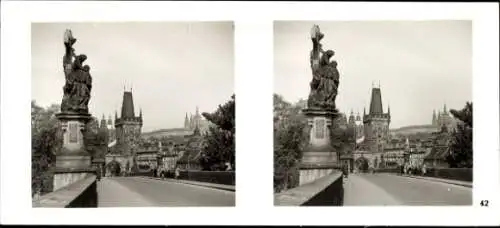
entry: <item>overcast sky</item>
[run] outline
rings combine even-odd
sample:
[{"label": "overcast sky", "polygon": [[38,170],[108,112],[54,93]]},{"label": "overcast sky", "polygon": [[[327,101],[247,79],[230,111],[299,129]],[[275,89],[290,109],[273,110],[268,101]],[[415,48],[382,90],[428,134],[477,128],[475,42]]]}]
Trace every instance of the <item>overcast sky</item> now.
[{"label": "overcast sky", "polygon": [[127,91],[132,87],[136,116],[142,107],[144,123],[143,131],[166,128],[183,127],[186,111],[194,114],[197,104],[201,112],[212,112],[221,104],[229,100],[234,91],[233,30],[232,22],[163,22],[153,23],[146,23],[76,23],[68,24],[56,23],[32,24],[32,97],[39,105],[46,106],[55,103],[60,104],[63,95],[62,88],[65,82],[62,63],[64,52],[63,36],[65,29],[71,29],[77,41],[74,46],[76,54],[86,54],[88,58],[85,63],[90,66],[93,84],[89,106],[90,112],[100,119],[103,114],[114,117],[115,109],[120,116],[124,85]]},{"label": "overcast sky", "polygon": [[472,101],[472,21],[438,21],[392,22],[388,21],[302,22],[296,22],[274,22],[274,59],[275,73],[274,84],[275,92],[284,96],[286,100],[294,102],[301,98],[307,98],[310,90],[309,85],[312,75],[309,63],[309,53],[312,48],[312,42],[310,38],[310,31],[313,24],[318,24],[325,36],[322,41],[324,51],[331,48],[336,54],[331,58],[337,60],[340,73],[339,93],[335,102],[341,112],[362,112],[365,106],[368,113],[373,81],[377,88],[380,81],[384,111],[390,104],[391,114],[391,128],[431,123],[433,109],[442,109],[445,102],[448,108],[462,109],[467,101]]}]

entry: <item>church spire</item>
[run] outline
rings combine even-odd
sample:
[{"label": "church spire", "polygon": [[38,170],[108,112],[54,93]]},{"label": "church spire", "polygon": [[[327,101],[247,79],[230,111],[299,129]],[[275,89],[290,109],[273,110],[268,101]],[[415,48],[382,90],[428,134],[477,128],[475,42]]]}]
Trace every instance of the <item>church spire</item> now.
[{"label": "church spire", "polygon": [[184,123],[184,127],[185,129],[189,129],[189,121],[187,112],[186,111]]},{"label": "church spire", "polygon": [[437,121],[435,109],[433,109],[432,124],[434,126],[438,125],[437,124]]},{"label": "church spire", "polygon": [[447,114],[447,110],[446,103],[444,103],[443,112],[445,114]]},{"label": "church spire", "polygon": [[106,121],[105,116],[103,113],[102,118],[100,122],[100,127],[102,128],[106,128]]}]

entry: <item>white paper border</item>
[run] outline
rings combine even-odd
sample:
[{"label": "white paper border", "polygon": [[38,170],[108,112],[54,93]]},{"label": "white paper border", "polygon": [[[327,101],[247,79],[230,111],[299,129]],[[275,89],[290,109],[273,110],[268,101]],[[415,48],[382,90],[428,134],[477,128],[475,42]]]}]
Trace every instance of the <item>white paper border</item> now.
[{"label": "white paper border", "polygon": [[[3,224],[17,223],[26,224],[183,224],[204,225],[215,224],[346,225],[499,225],[500,191],[499,149],[498,62],[498,5],[494,3],[489,4],[467,3],[370,3],[284,2],[31,2],[9,2],[1,1],[1,166],[1,220]],[[235,208],[119,208],[79,209],[32,209],[30,193],[30,113],[31,87],[30,22],[178,21],[188,21],[235,20],[235,62],[237,105],[237,187]],[[473,20],[473,52],[474,148],[474,207],[382,207],[274,208],[272,195],[273,149],[272,144],[273,20],[431,20]],[[491,201],[489,208],[479,207],[479,202],[484,199]]]}]

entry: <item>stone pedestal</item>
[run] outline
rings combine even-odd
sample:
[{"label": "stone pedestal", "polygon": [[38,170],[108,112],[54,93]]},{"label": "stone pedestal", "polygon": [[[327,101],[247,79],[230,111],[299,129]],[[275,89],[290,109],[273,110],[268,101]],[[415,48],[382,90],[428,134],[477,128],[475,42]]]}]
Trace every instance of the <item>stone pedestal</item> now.
[{"label": "stone pedestal", "polygon": [[55,191],[61,188],[80,180],[84,178],[89,174],[95,174],[95,170],[92,166],[90,154],[85,149],[83,133],[86,124],[91,118],[91,114],[67,113],[59,113],[55,115],[60,121],[63,133],[63,144],[62,149],[59,154],[56,155],[56,166],[54,174],[53,190]]},{"label": "stone pedestal", "polygon": [[335,111],[315,109],[304,109],[303,112],[307,118],[309,137],[309,145],[304,149],[301,165],[314,166],[318,165],[322,166],[329,165],[336,165],[338,162],[338,156],[336,151],[331,145],[330,137],[332,124],[339,114]]},{"label": "stone pedestal", "polygon": [[304,150],[301,161],[300,176],[300,185],[311,182],[322,177],[330,174],[338,165],[338,155],[334,148],[331,145],[330,137],[332,124],[339,114],[335,111],[316,109],[304,109],[303,112],[307,118],[309,137],[309,143]]}]

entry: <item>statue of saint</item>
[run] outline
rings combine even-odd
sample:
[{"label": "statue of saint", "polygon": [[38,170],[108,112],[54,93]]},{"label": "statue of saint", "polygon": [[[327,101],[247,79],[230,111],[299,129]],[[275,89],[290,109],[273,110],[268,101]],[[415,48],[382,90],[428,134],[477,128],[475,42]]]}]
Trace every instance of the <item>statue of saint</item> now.
[{"label": "statue of saint", "polygon": [[85,54],[77,55],[74,52],[74,48],[72,47],[76,40],[72,35],[71,30],[66,30],[64,36],[65,54],[63,57],[63,66],[66,82],[63,88],[64,93],[61,105],[61,111],[65,112],[88,113],[88,103],[90,99],[90,95],[92,79],[89,72],[90,68],[88,65],[83,66],[83,62],[88,58]]},{"label": "statue of saint", "polygon": [[313,77],[310,83],[311,91],[308,100],[308,108],[317,108],[336,111],[335,101],[338,89],[339,81],[339,73],[337,69],[337,62],[334,61],[330,62],[330,58],[334,56],[335,52],[332,50],[323,51],[320,41],[325,35],[319,31],[319,26],[314,25],[311,31],[311,37],[313,44],[313,48],[310,54],[310,61]]}]

